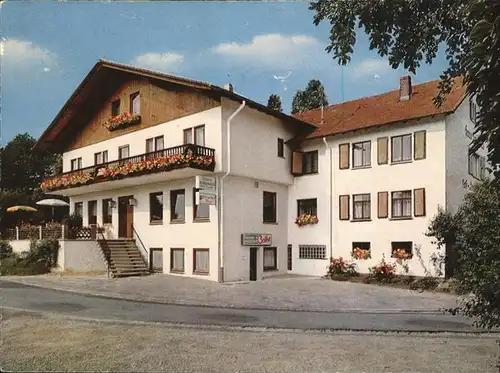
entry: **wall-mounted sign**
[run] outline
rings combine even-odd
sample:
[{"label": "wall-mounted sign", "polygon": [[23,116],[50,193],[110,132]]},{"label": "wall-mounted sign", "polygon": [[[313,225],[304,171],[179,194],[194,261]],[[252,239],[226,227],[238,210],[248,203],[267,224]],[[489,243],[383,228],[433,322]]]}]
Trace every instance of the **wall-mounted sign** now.
[{"label": "wall-mounted sign", "polygon": [[241,245],[244,246],[268,246],[272,244],[272,236],[271,234],[261,233],[244,233],[242,234],[241,235]]},{"label": "wall-mounted sign", "polygon": [[212,205],[216,205],[217,198],[216,183],[216,177],[208,176],[196,176],[195,186],[196,190],[195,201],[198,206],[201,203]]}]

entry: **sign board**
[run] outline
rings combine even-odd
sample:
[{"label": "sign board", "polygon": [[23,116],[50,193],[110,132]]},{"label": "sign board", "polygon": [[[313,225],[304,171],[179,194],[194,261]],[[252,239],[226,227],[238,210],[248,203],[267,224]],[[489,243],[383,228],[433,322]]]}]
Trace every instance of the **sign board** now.
[{"label": "sign board", "polygon": [[208,176],[196,176],[196,188],[199,189],[207,191],[213,191],[213,194],[217,193],[216,192],[216,177]]},{"label": "sign board", "polygon": [[197,205],[201,204],[216,205],[217,197],[215,194],[205,192],[204,190],[200,190],[197,194]]},{"label": "sign board", "polygon": [[245,234],[241,234],[241,245],[244,246],[268,246],[272,244],[272,236],[271,234],[261,233],[243,233]]},{"label": "sign board", "polygon": [[212,205],[216,205],[217,198],[216,181],[216,177],[208,176],[196,176],[196,184],[195,182],[196,189],[195,202],[197,206],[201,203]]}]

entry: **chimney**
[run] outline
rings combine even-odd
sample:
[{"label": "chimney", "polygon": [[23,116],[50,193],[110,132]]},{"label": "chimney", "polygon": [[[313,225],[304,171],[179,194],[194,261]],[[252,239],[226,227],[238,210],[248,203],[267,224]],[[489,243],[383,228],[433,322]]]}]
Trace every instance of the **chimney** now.
[{"label": "chimney", "polygon": [[229,83],[230,84],[226,84],[224,85],[224,89],[225,89],[231,92],[234,92],[233,87],[233,85]]},{"label": "chimney", "polygon": [[410,100],[412,93],[412,89],[411,76],[407,75],[400,78],[400,101]]}]

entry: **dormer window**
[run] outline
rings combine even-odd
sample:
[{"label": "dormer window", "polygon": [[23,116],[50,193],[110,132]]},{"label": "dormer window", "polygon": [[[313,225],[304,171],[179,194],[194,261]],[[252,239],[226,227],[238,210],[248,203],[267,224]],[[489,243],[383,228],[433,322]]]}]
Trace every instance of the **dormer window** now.
[{"label": "dormer window", "polygon": [[140,96],[139,92],[136,92],[130,95],[130,112],[131,114],[140,115]]},{"label": "dormer window", "polygon": [[116,101],[112,101],[111,106],[111,116],[114,117],[119,115],[120,113],[120,100],[114,100]]}]

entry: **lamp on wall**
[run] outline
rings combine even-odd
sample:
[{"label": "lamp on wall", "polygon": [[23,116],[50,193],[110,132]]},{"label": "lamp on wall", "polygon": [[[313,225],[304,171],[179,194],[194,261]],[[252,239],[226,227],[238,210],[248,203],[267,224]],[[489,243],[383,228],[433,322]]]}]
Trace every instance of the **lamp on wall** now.
[{"label": "lamp on wall", "polygon": [[129,201],[129,205],[134,206],[138,205],[137,204],[137,200],[134,198],[130,198]]}]

